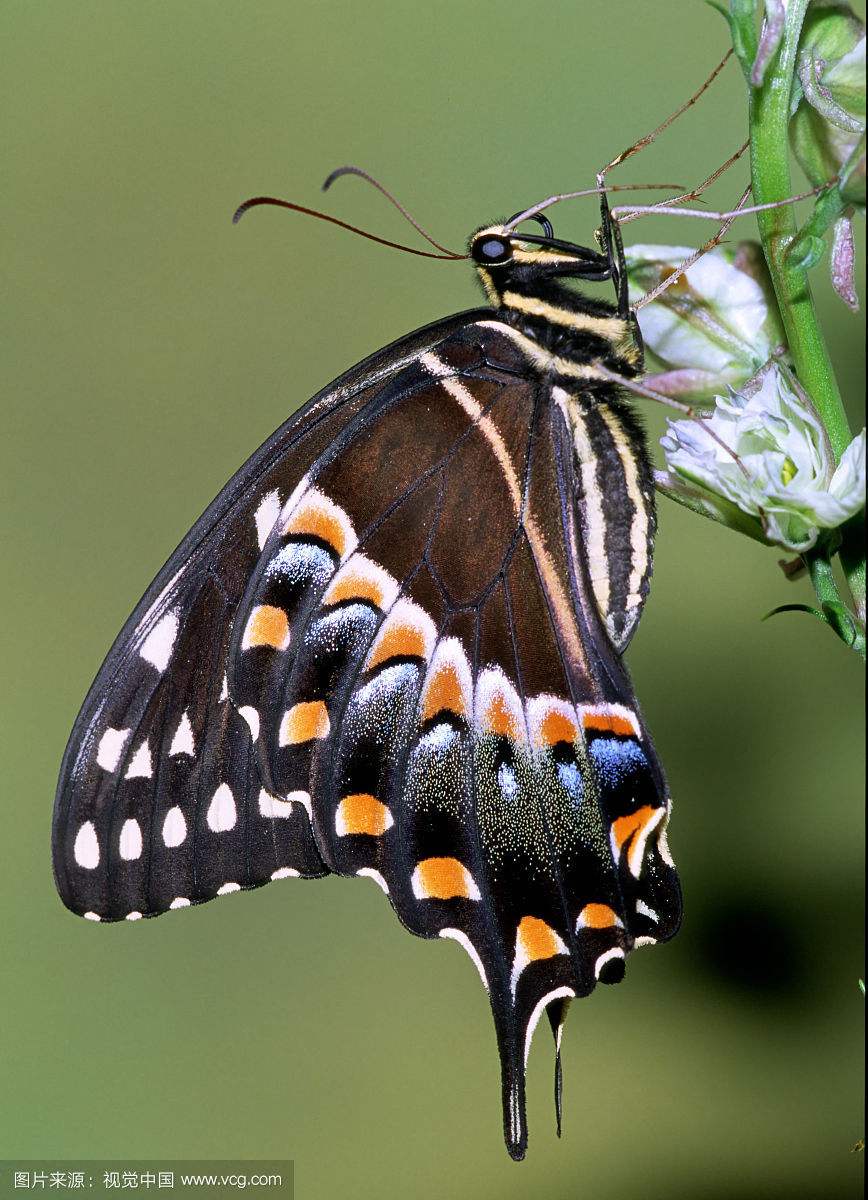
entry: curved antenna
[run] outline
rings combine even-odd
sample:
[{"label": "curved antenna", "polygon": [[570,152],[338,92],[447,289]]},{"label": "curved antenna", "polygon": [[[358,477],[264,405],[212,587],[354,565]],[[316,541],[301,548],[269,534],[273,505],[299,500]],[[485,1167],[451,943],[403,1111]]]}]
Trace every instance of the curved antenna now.
[{"label": "curved antenna", "polygon": [[601,186],[565,193],[555,194],[535,204],[513,217],[504,228],[504,232],[509,233],[513,232],[517,225],[528,219],[534,218],[548,208],[562,201],[590,195],[598,195],[621,190],[641,190],[645,189],[664,190],[680,189],[681,185],[672,183],[649,183],[647,184],[621,184]]},{"label": "curved antenna", "polygon": [[364,180],[373,186],[388,200],[428,243],[444,253],[453,257],[467,257],[458,255],[433,239],[412,215],[383,184],[362,168],[352,165],[347,165],[335,169],[328,176],[322,186],[322,191],[326,192],[338,178],[348,175],[354,175]]},{"label": "curved antenna", "polygon": [[284,208],[321,219],[380,244],[419,256],[441,260],[466,260],[469,256],[451,252],[441,253],[434,253],[413,248],[375,235],[332,216],[310,208],[275,197],[265,196],[252,197],[244,202],[236,209],[232,219],[233,224],[237,224],[246,212],[257,206],[268,205]]}]

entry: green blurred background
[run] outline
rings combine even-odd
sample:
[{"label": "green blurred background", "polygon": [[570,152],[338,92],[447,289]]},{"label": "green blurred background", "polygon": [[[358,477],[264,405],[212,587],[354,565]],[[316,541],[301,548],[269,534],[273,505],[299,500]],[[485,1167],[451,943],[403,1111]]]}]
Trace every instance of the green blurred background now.
[{"label": "green blurred background", "polygon": [[[441,240],[458,245],[472,228],[558,189],[590,186],[594,169],[678,106],[727,48],[724,22],[700,0],[404,3],[5,0],[2,8],[5,259],[12,271],[5,308],[8,378],[3,420],[4,659],[0,1157],[295,1158],[298,1200],[346,1197],[787,1200],[860,1195],[861,1059],[862,677],[857,659],[805,615],[758,619],[776,604],[809,598],[805,584],[786,584],[770,552],[662,502],[654,593],[628,661],[677,802],[671,836],[685,887],[686,923],[674,943],[631,959],[628,984],[574,1005],[565,1040],[565,1138],[553,1135],[550,1039],[541,1032],[529,1069],[530,1156],[516,1167],[501,1145],[497,1055],[487,1003],[472,965],[456,947],[408,938],[377,889],[362,881],[288,882],[157,921],[101,928],[72,918],[54,895],[48,834],[56,771],[75,712],[113,636],[169,551],[236,467],[301,402],[352,363],[406,331],[478,301],[469,269],[396,254],[299,216],[262,210],[234,229],[228,220],[240,199],[269,190],[315,206],[327,171],[349,160],[375,171]],[[701,104],[621,176],[696,183],[744,139],[744,83],[733,65]],[[860,327],[821,279],[817,288],[842,382],[853,402],[862,394]],[[324,201],[330,212],[400,239],[415,236],[373,191],[346,179]],[[708,226],[663,220],[630,228],[631,240],[701,241]],[[557,232],[586,242],[597,218],[592,200],[559,210]],[[712,198],[725,205],[742,191],[744,172],[723,179]]]}]

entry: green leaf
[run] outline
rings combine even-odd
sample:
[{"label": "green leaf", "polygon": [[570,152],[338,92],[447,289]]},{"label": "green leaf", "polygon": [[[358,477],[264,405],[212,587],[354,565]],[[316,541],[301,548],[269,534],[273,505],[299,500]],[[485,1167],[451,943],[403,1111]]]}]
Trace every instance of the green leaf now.
[{"label": "green leaf", "polygon": [[730,15],[730,25],[734,50],[749,83],[758,48],[758,41],[756,25],[756,0],[731,0]]},{"label": "green leaf", "polygon": [[848,647],[865,656],[866,650],[866,640],[855,619],[846,606],[839,602],[823,602],[821,611],[804,604],[790,604],[778,606],[761,618],[763,622],[778,614],[786,612],[803,612],[813,616],[829,627]]},{"label": "green leaf", "polygon": [[804,612],[814,616],[822,622],[828,624],[826,616],[820,611],[810,606],[803,604],[789,604],[779,606],[769,612],[762,617],[760,621],[765,621],[776,615],[781,613],[795,611]]},{"label": "green leaf", "polygon": [[847,607],[842,602],[834,601],[827,601],[822,604],[823,613],[827,622],[847,646],[859,650],[861,641],[861,650],[864,651],[864,635],[861,635],[857,623]]}]

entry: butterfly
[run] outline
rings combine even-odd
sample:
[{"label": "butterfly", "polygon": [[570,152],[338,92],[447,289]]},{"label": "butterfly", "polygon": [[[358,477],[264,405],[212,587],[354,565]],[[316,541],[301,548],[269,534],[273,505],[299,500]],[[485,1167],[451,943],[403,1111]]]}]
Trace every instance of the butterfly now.
[{"label": "butterfly", "polygon": [[[68,909],[93,921],[138,920],[288,877],[359,876],[375,881],[412,934],[455,940],[470,956],[489,995],[501,1061],[504,1137],[514,1159],[526,1152],[525,1065],[535,1027],[545,1011],[555,1035],[557,1112],[560,1130],[560,1038],[569,1001],[622,978],[630,951],[672,937],[680,921],[680,890],[665,836],[671,801],[622,658],[648,596],[655,526],[652,472],[641,427],[609,371],[631,380],[642,371],[641,341],[627,299],[623,253],[603,194],[599,251],[557,239],[548,218],[534,213],[542,234],[519,233],[520,216],[475,231],[466,256],[471,259],[488,302],[405,336],[348,371],[293,414],[232,478],[171,556],[117,637],[76,719],[62,764],[52,822],[56,887]],[[576,291],[576,282],[612,280],[615,303]]]}]

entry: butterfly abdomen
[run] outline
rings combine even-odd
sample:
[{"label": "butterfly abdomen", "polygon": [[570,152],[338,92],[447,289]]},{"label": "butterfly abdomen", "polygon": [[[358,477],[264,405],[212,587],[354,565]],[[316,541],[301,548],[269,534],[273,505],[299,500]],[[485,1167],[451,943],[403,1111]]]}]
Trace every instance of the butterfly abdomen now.
[{"label": "butterfly abdomen", "polygon": [[567,423],[574,450],[574,489],[589,580],[600,616],[617,651],[624,651],[636,627],[649,590],[656,519],[652,471],[644,431],[622,393],[605,377],[606,370],[630,379],[642,370],[642,351],[634,336],[634,323],[609,303],[571,290],[552,280],[508,275],[495,296],[498,315],[527,360],[548,381],[551,397]]}]

